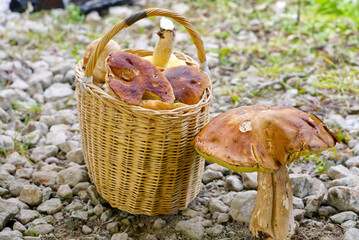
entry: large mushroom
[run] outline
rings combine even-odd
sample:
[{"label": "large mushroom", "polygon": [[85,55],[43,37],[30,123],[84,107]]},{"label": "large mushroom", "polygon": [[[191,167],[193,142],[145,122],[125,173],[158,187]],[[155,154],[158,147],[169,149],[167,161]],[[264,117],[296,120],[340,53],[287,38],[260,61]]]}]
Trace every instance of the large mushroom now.
[{"label": "large mushroom", "polygon": [[142,101],[150,99],[161,100],[168,102],[174,102],[175,99],[171,85],[159,69],[148,61],[143,59],[142,58],[130,53],[119,51],[115,51],[110,53],[106,61],[106,66],[107,70],[106,81],[109,89],[120,99],[127,103],[135,105],[140,105]]},{"label": "large mushroom", "polygon": [[301,156],[309,153],[323,151],[335,145],[338,139],[316,115],[303,112],[295,108],[282,106],[278,107],[250,106],[233,109],[218,116],[206,125],[193,141],[198,153],[206,159],[238,172],[258,171],[258,185],[257,198],[250,222],[250,233],[255,236],[280,240],[289,239],[293,231],[294,220],[292,212],[292,189],[286,165]]}]

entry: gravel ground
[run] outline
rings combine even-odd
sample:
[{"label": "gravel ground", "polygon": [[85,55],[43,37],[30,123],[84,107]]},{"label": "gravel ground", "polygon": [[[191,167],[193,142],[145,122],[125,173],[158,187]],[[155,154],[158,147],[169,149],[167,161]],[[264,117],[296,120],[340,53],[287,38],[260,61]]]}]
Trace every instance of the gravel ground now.
[{"label": "gravel ground", "polygon": [[[31,15],[6,12],[0,14],[0,197],[0,239],[109,239],[113,240],[138,239],[154,240],[159,239],[253,239],[248,232],[249,219],[255,202],[257,182],[256,173],[236,173],[216,164],[206,163],[200,192],[185,210],[173,215],[149,217],[142,215],[133,215],[110,207],[108,203],[98,200],[96,188],[89,180],[82,150],[77,116],[74,77],[74,66],[83,55],[85,46],[119,20],[142,7],[112,7],[107,18],[101,18],[97,13],[91,13],[83,20],[74,9],[60,10]],[[318,155],[311,155],[288,166],[293,187],[296,233],[291,239],[357,239],[359,232],[359,115],[358,94],[347,92],[341,94],[331,89],[314,89],[312,83],[317,82],[323,72],[336,74],[345,68],[355,71],[359,68],[356,64],[330,69],[321,57],[310,55],[301,56],[297,63],[304,67],[301,71],[279,73],[274,79],[262,74],[260,63],[269,59],[256,51],[240,54],[238,49],[232,54],[225,54],[221,51],[232,45],[244,44],[258,46],[275,35],[266,36],[261,30],[261,23],[250,18],[249,27],[236,33],[236,38],[219,36],[215,33],[232,23],[228,19],[221,21],[219,8],[211,15],[209,11],[182,1],[171,6],[158,2],[156,6],[170,7],[188,16],[203,36],[208,55],[208,60],[212,74],[214,97],[211,110],[211,118],[236,106],[257,104],[270,105],[290,105],[318,115],[344,140],[333,149]],[[145,19],[114,38],[124,47],[152,49],[156,41],[156,21]],[[177,32],[176,49],[192,56],[195,50],[184,31],[179,27]],[[281,11],[281,5],[272,3],[273,11]],[[210,22],[214,22],[205,32],[202,27]],[[359,57],[353,53],[352,58],[356,62]],[[356,72],[354,85],[358,82]],[[333,55],[337,54],[338,49],[334,49]],[[305,87],[306,93],[300,91]]]}]

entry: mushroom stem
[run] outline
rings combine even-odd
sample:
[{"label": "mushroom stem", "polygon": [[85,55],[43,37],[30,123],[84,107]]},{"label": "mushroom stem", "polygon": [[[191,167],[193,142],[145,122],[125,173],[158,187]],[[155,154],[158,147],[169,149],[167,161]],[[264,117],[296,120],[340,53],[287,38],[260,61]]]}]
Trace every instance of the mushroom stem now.
[{"label": "mushroom stem", "polygon": [[289,239],[293,232],[294,221],[293,210],[293,195],[292,188],[287,168],[286,166],[281,166],[276,172],[272,173],[273,179],[274,192],[273,211],[272,221],[273,225],[274,239]]},{"label": "mushroom stem", "polygon": [[252,235],[266,239],[267,238],[278,240],[289,239],[292,234],[294,222],[293,211],[293,197],[291,184],[286,166],[282,166],[275,173],[268,173],[258,172],[258,184],[257,199],[250,221],[250,231]]},{"label": "mushroom stem", "polygon": [[153,55],[153,64],[159,67],[165,68],[169,60],[173,50],[174,43],[175,29],[174,25],[172,21],[168,19],[163,17],[160,22],[160,31],[157,33],[159,37],[159,39],[155,46],[155,49]]},{"label": "mushroom stem", "polygon": [[258,178],[257,197],[256,202],[250,221],[249,230],[253,236],[262,237],[266,237],[273,236],[272,221],[272,216],[273,208],[272,210],[273,200],[273,188],[272,173],[258,172]]}]

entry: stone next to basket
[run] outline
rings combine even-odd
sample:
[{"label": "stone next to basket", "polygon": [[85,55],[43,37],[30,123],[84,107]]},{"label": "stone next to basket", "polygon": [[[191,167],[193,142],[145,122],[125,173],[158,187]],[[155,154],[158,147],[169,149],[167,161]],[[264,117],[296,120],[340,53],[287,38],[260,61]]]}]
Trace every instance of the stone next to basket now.
[{"label": "stone next to basket", "polygon": [[[288,107],[271,107],[255,106],[253,107],[242,107],[228,111],[218,116],[205,126],[195,139],[194,143],[198,153],[206,159],[238,172],[258,172],[258,190],[256,203],[251,217],[249,226],[251,234],[255,236],[280,240],[289,239],[294,232],[293,201],[292,188],[287,169],[285,165],[293,161],[300,156],[313,152],[319,152],[335,145],[338,139],[326,126],[323,122],[314,115],[305,113],[297,109]],[[230,211],[243,211],[232,207]]]},{"label": "stone next to basket", "polygon": [[[106,82],[105,91],[111,95],[120,99],[129,104],[138,105],[142,107],[157,110],[169,110],[193,104],[197,104],[200,100],[204,92],[210,85],[209,76],[197,67],[188,66],[185,61],[178,59],[173,53],[175,30],[174,24],[169,19],[162,17],[160,24],[159,39],[155,47],[153,55],[143,57],[143,58],[131,53],[120,51],[117,43],[112,40],[107,44],[97,60],[93,73],[93,83],[99,86]],[[98,38],[87,47],[83,63],[86,69],[89,58],[99,42]],[[162,74],[161,70],[165,70]]]}]

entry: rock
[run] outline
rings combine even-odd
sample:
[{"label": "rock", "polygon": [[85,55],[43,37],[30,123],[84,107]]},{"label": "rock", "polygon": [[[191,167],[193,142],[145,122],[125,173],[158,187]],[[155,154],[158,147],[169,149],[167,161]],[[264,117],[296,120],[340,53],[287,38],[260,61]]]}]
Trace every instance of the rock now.
[{"label": "rock", "polygon": [[77,149],[79,147],[79,143],[76,141],[72,141],[70,140],[58,145],[58,146],[62,152],[68,153],[73,150]]},{"label": "rock", "polygon": [[18,197],[23,189],[25,185],[30,185],[30,182],[27,180],[19,178],[20,179],[16,179],[13,181],[11,181],[9,189],[11,194],[15,197]]},{"label": "rock", "polygon": [[15,177],[18,178],[31,179],[33,171],[33,168],[21,168],[23,169],[18,169],[16,172]]},{"label": "rock", "polygon": [[62,185],[58,188],[57,192],[57,196],[61,199],[71,199],[73,196],[71,188],[70,189],[69,185],[65,184],[66,185]]},{"label": "rock", "polygon": [[222,224],[220,223],[225,223],[229,221],[229,214],[223,213],[219,213],[218,217],[217,218],[217,223]]},{"label": "rock", "polygon": [[204,231],[204,229],[201,223],[202,218],[198,217],[196,217],[189,220],[185,220],[178,222],[175,228],[176,230],[181,232],[184,235],[192,239],[203,239]]},{"label": "rock", "polygon": [[13,226],[13,230],[15,230],[23,233],[24,232],[26,231],[26,227],[19,222],[15,222]]},{"label": "rock", "polygon": [[21,135],[26,135],[30,133],[35,131],[39,131],[45,133],[49,132],[48,131],[48,126],[46,124],[39,122],[35,121],[31,121],[20,131]]},{"label": "rock", "polygon": [[81,182],[85,182],[88,181],[88,177],[87,172],[83,170],[79,167],[74,166],[61,171],[58,174],[57,180],[57,184],[62,185],[67,184],[71,187],[73,187],[77,184]]},{"label": "rock", "polygon": [[97,11],[94,11],[90,12],[90,13],[86,15],[86,22],[97,24],[100,22],[101,22],[102,18],[101,17]]},{"label": "rock", "polygon": [[119,231],[119,223],[117,222],[110,222],[112,223],[108,223],[106,226],[106,230],[107,230],[111,233],[115,233]]},{"label": "rock", "polygon": [[[228,193],[221,196],[220,197],[221,201],[227,205],[230,205],[231,202],[236,195],[236,192],[228,192]],[[204,204],[207,205],[209,204]]]},{"label": "rock", "polygon": [[81,210],[85,207],[84,206],[80,200],[78,199],[74,199],[70,204],[66,206],[64,210],[70,212],[74,211],[75,210]]},{"label": "rock", "polygon": [[58,173],[55,171],[40,171],[32,174],[32,178],[35,184],[40,185],[42,185],[48,187],[53,187],[56,183],[56,181]]},{"label": "rock", "polygon": [[357,222],[352,220],[349,220],[344,222],[340,225],[344,228],[355,228],[357,224]]},{"label": "rock", "polygon": [[306,211],[302,209],[293,209],[293,215],[295,220],[298,221],[302,220],[304,217]]},{"label": "rock", "polygon": [[154,229],[158,230],[159,229],[163,229],[161,228],[165,227],[166,223],[166,221],[160,218],[157,218],[154,223],[153,226]]},{"label": "rock", "polygon": [[87,225],[83,225],[82,230],[83,233],[87,235],[88,234],[92,233],[93,230],[89,227]]},{"label": "rock", "polygon": [[44,135],[40,130],[36,130],[32,132],[23,136],[22,137],[22,141],[27,144],[31,147],[33,147],[37,145],[40,140]]},{"label": "rock", "polygon": [[296,209],[304,209],[304,204],[302,199],[301,198],[293,197],[293,208]]},{"label": "rock", "polygon": [[122,233],[118,233],[114,234],[111,238],[111,240],[128,240],[129,238],[128,239],[128,234],[124,232]]},{"label": "rock", "polygon": [[224,230],[224,226],[222,225],[216,224],[218,225],[213,226],[215,227],[211,227],[207,229],[206,230],[207,234],[213,237],[219,236],[223,231]]},{"label": "rock", "polygon": [[74,195],[79,195],[77,194],[81,191],[87,190],[90,185],[90,183],[88,182],[81,182],[77,184],[73,187],[72,191]]},{"label": "rock", "polygon": [[1,121],[5,123],[9,122],[11,119],[8,113],[0,107],[0,121]]},{"label": "rock", "polygon": [[40,214],[38,211],[25,209],[21,209],[19,213],[16,215],[16,219],[21,222],[21,223],[25,225],[26,224],[32,221],[41,215]]},{"label": "rock", "polygon": [[13,175],[15,173],[16,169],[17,168],[13,165],[9,163],[7,163],[3,164],[1,167],[0,165],[0,169],[8,172],[8,173]]},{"label": "rock", "polygon": [[311,217],[317,213],[317,211],[321,204],[324,196],[325,195],[320,193],[318,194],[317,194],[306,197],[306,207],[305,205],[306,216]]},{"label": "rock", "polygon": [[149,234],[148,233],[145,239],[146,240],[158,240],[158,239],[155,235]]},{"label": "rock", "polygon": [[[8,221],[12,219],[19,211],[20,210],[18,206],[14,203],[4,200],[0,198],[0,230],[2,230],[4,228]],[[1,240],[1,236],[0,238]]]},{"label": "rock", "polygon": [[39,71],[41,72],[36,72],[31,75],[28,81],[29,81],[30,85],[32,85],[35,83],[39,83],[41,84],[43,88],[45,88],[49,87],[52,83],[53,77],[53,73],[49,71]]},{"label": "rock", "polygon": [[41,213],[53,214],[56,213],[61,210],[63,206],[62,205],[60,199],[54,198],[53,198],[44,202],[38,206],[37,210]]},{"label": "rock", "polygon": [[39,121],[44,123],[48,125],[49,126],[60,124],[73,124],[76,120],[76,115],[71,111],[66,111],[62,110],[62,111],[55,112],[57,113],[53,115],[43,115],[41,116]]},{"label": "rock", "polygon": [[8,199],[7,200],[7,201],[15,204],[21,209],[29,209],[29,206],[21,201],[17,198],[10,198]]},{"label": "rock", "polygon": [[214,180],[221,179],[223,178],[223,174],[220,172],[209,169],[205,170],[205,171],[203,175],[203,179],[202,180],[204,184],[206,184],[213,181]]},{"label": "rock", "polygon": [[330,217],[330,220],[334,223],[340,224],[348,220],[356,221],[358,217],[359,216],[355,213],[351,211],[346,211],[334,215]]},{"label": "rock", "polygon": [[100,220],[103,222],[107,221],[112,215],[112,211],[109,209],[105,211],[101,214]]},{"label": "rock", "polygon": [[[74,66],[71,62],[67,61],[60,61],[62,62],[58,62],[55,66],[51,68],[51,73],[52,71],[54,75],[58,74],[63,75],[65,75],[67,71],[71,70],[75,67]],[[58,88],[58,91],[60,91],[60,88]],[[51,85],[54,86],[54,85],[55,84]],[[56,91],[56,88],[55,89]]]},{"label": "rock", "polygon": [[342,165],[335,165],[337,166],[333,166],[328,169],[327,174],[331,179],[338,179],[350,176],[351,175],[352,175],[350,171],[345,167]]},{"label": "rock", "polygon": [[41,146],[34,149],[31,154],[30,159],[34,161],[35,162],[39,162],[44,160],[47,158],[56,156],[56,155],[58,151],[59,150],[57,146],[51,145],[47,146]]},{"label": "rock", "polygon": [[328,192],[328,204],[342,211],[348,211],[359,212],[359,192],[358,188],[354,188],[339,186],[337,187],[332,187]]},{"label": "rock", "polygon": [[67,153],[66,156],[66,157],[69,161],[74,162],[81,165],[85,164],[85,162],[83,152],[81,148],[80,148],[73,150]]},{"label": "rock", "polygon": [[104,209],[102,205],[97,205],[93,208],[95,209],[93,210],[96,215],[98,216],[102,214]]},{"label": "rock", "polygon": [[54,227],[50,224],[44,223],[46,224],[41,224],[30,227],[25,233],[27,235],[33,236],[44,235],[49,233],[53,231],[54,229]]},{"label": "rock", "polygon": [[295,196],[299,198],[303,198],[308,195],[311,191],[311,179],[309,175],[305,174],[290,174],[289,176],[292,184],[293,194]]},{"label": "rock", "polygon": [[245,189],[257,189],[257,173],[255,172],[250,172],[248,173],[242,173],[242,181]]},{"label": "rock", "polygon": [[22,156],[17,152],[15,152],[11,154],[7,157],[6,162],[16,166],[22,166],[27,162],[28,162],[26,158]]},{"label": "rock", "polygon": [[355,167],[359,167],[359,156],[354,156],[356,157],[349,158],[345,163],[345,164],[348,168]]},{"label": "rock", "polygon": [[351,228],[347,230],[346,231],[344,235],[343,240],[356,240],[358,238],[359,234],[359,229],[355,228]]},{"label": "rock", "polygon": [[329,187],[330,188],[337,186],[341,186],[354,187],[359,186],[359,176],[351,175],[352,176],[344,177],[339,179],[333,180],[334,181],[330,182]]},{"label": "rock", "polygon": [[20,240],[22,239],[22,235],[21,232],[20,232],[16,230],[12,231],[4,231],[0,232],[0,239],[3,240]]},{"label": "rock", "polygon": [[7,195],[9,192],[9,190],[2,187],[0,187],[0,197]]},{"label": "rock", "polygon": [[88,220],[88,212],[86,211],[80,210],[76,210],[72,212],[71,215],[72,218],[78,219],[86,221]]},{"label": "rock", "polygon": [[27,185],[26,187],[25,185],[21,192],[19,198],[19,200],[31,206],[36,206],[40,204],[42,200],[42,192],[40,188],[34,185]]},{"label": "rock", "polygon": [[70,138],[71,134],[68,132],[49,132],[46,136],[46,144],[49,145],[53,145],[57,146],[64,143]]},{"label": "rock", "polygon": [[184,209],[181,213],[183,216],[193,217],[197,216],[197,211],[194,210],[189,208]]},{"label": "rock", "polygon": [[252,190],[252,191],[241,192],[237,193],[233,200],[231,201],[229,213],[232,217],[234,219],[240,222],[249,223],[251,215],[255,205],[257,195],[256,191]]},{"label": "rock", "polygon": [[336,209],[330,206],[322,206],[318,209],[318,213],[320,216],[324,216],[327,217],[334,214],[338,212]]},{"label": "rock", "polygon": [[10,187],[10,183],[15,180],[14,176],[10,175],[7,171],[1,170],[0,171],[0,186],[7,189]]},{"label": "rock", "polygon": [[223,202],[216,198],[211,198],[209,204],[209,211],[210,209],[211,213],[218,212],[227,213],[229,209],[229,207],[223,203]]},{"label": "rock", "polygon": [[228,190],[231,191],[238,191],[236,192],[243,190],[244,187],[238,176],[234,175],[230,175],[232,176],[228,176],[226,179],[225,185]]},{"label": "rock", "polygon": [[5,151],[7,151],[13,149],[15,146],[13,139],[11,137],[4,135],[0,135],[0,150]]},{"label": "rock", "polygon": [[321,194],[325,194],[327,193],[327,189],[325,184],[320,180],[316,178],[311,178],[309,179],[310,183],[310,189],[311,189],[308,194],[309,196],[312,195]]}]

